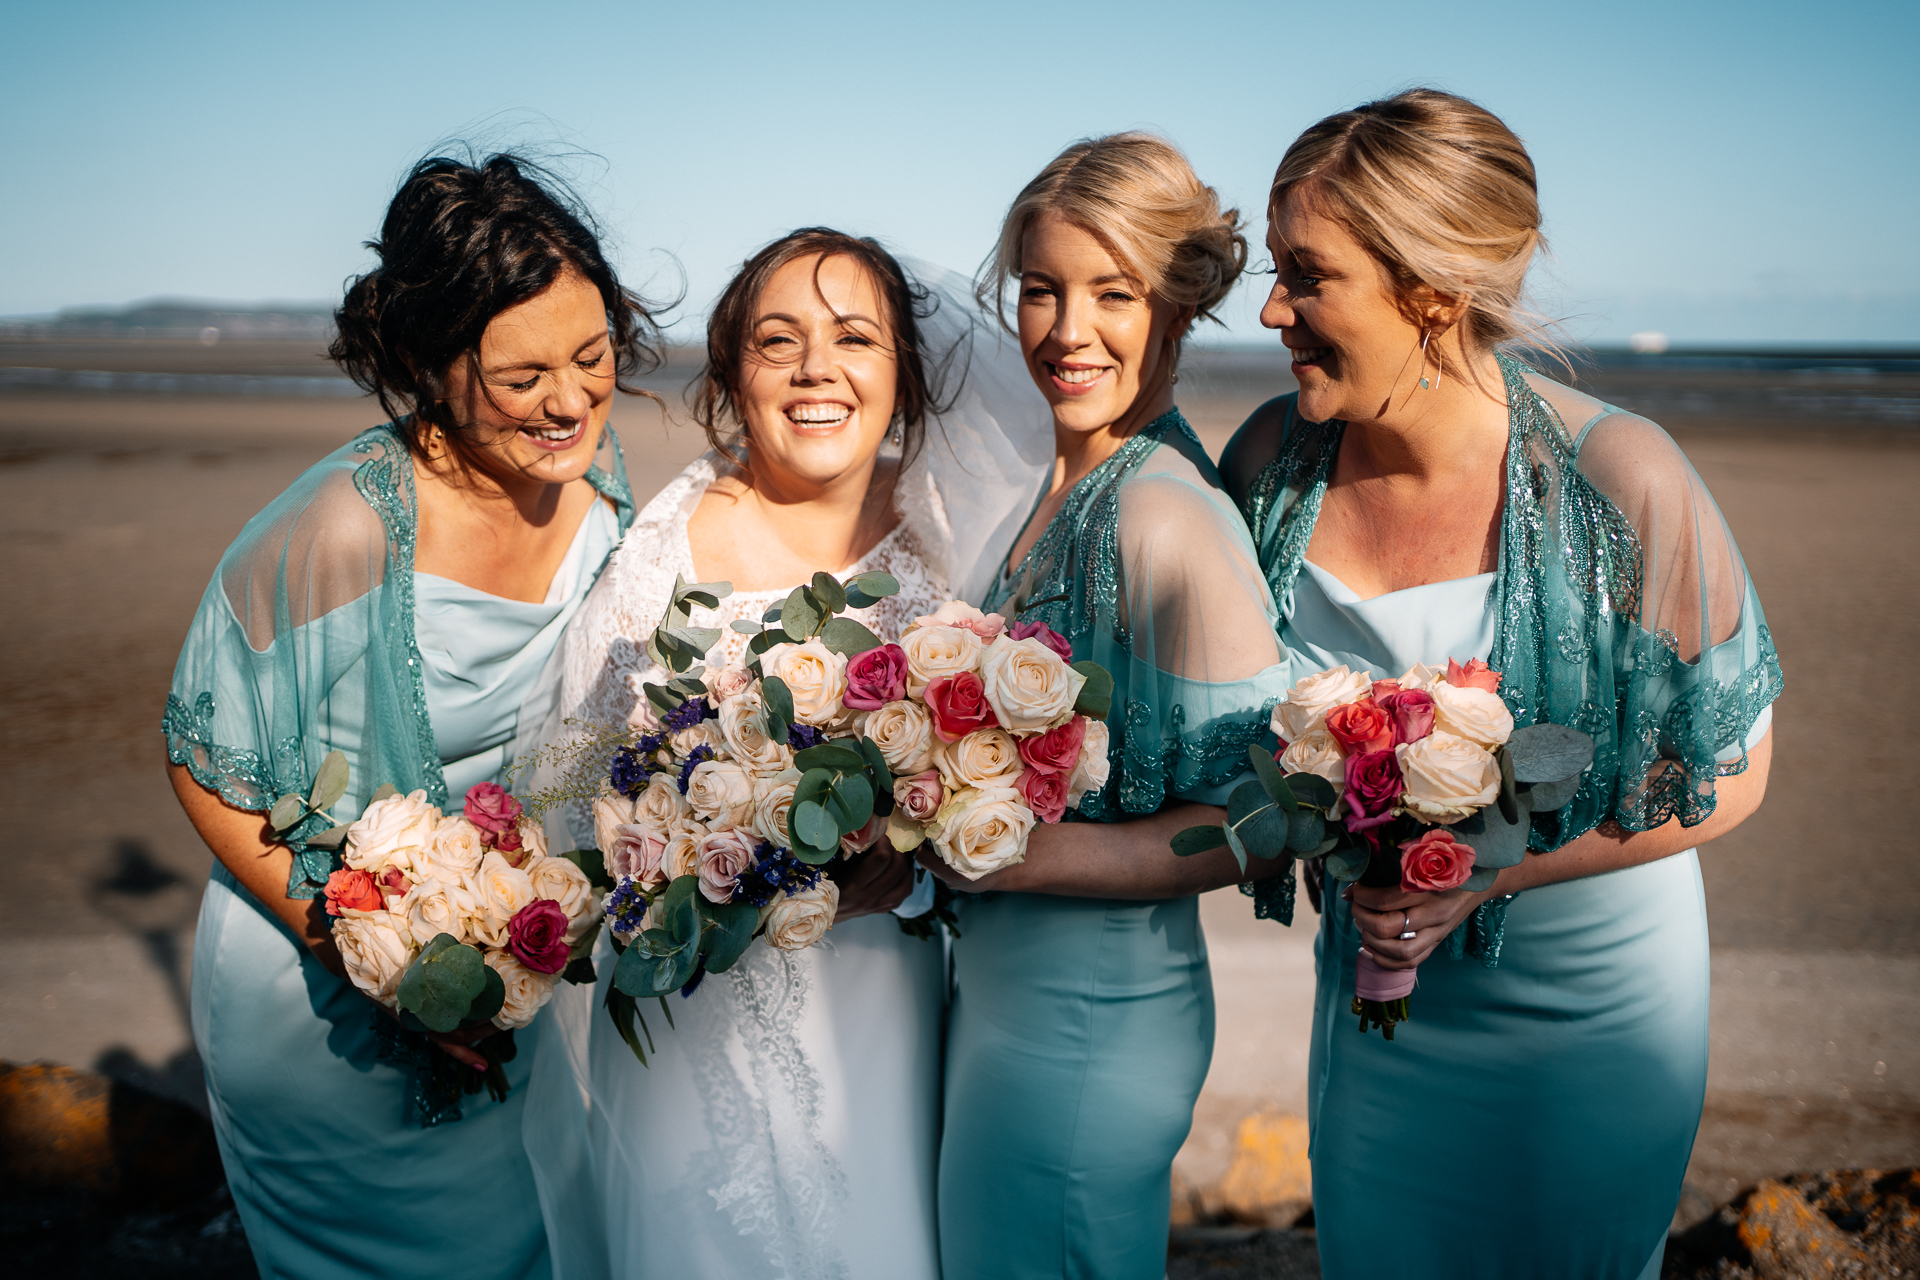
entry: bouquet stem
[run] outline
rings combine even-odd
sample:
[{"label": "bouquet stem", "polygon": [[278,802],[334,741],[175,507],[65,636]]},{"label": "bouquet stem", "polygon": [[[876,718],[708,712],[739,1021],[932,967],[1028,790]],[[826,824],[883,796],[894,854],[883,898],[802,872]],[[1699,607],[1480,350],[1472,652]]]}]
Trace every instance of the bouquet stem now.
[{"label": "bouquet stem", "polygon": [[1394,1037],[1394,1028],[1396,1024],[1410,1019],[1409,1002],[1405,997],[1388,1001],[1367,1000],[1355,995],[1351,1004],[1351,1012],[1360,1018],[1359,1031],[1364,1034],[1373,1027],[1380,1028],[1385,1039],[1391,1041]]},{"label": "bouquet stem", "polygon": [[1392,1040],[1395,1025],[1410,1019],[1409,997],[1417,981],[1417,969],[1391,970],[1380,967],[1370,952],[1362,947],[1356,962],[1355,994],[1350,1009],[1360,1020],[1359,1030],[1363,1035],[1372,1027],[1379,1027],[1385,1039]]}]

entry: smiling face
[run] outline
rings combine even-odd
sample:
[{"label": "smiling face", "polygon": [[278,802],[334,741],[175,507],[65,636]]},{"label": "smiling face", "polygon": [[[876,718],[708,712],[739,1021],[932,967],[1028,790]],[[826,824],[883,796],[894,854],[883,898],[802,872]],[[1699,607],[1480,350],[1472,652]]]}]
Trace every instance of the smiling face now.
[{"label": "smiling face", "polygon": [[597,287],[576,272],[567,271],[542,292],[497,314],[485,329],[477,350],[478,378],[467,358],[457,359],[446,374],[447,399],[461,428],[469,462],[502,484],[559,484],[581,477],[591,465],[615,386],[614,356],[611,351],[605,305]]},{"label": "smiling face", "polygon": [[1294,359],[1291,368],[1300,386],[1299,411],[1310,421],[1378,419],[1420,376],[1421,325],[1395,288],[1385,268],[1341,222],[1324,215],[1306,188],[1295,187],[1271,216],[1266,240],[1277,270],[1272,292],[1261,313],[1262,325],[1279,330]]},{"label": "smiling face", "polygon": [[1035,219],[1022,237],[1019,300],[1017,314],[1019,340],[1031,374],[1052,407],[1057,427],[1082,434],[1108,427],[1137,428],[1171,407],[1176,341],[1192,318],[1186,312],[1150,295],[1146,287],[1099,239],[1078,225],[1050,212]]},{"label": "smiling face", "polygon": [[824,486],[871,465],[895,415],[898,401],[898,363],[893,332],[881,294],[866,269],[849,257],[810,255],[785,264],[772,275],[756,300],[738,378],[737,402],[748,429],[756,486],[768,481],[780,488],[782,476],[809,486]]}]

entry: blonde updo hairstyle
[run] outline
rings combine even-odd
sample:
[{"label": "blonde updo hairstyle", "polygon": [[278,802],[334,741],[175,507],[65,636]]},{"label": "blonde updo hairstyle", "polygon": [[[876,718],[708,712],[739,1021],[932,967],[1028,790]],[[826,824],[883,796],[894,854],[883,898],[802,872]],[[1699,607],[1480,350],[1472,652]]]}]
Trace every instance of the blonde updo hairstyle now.
[{"label": "blonde updo hairstyle", "polygon": [[1523,306],[1525,276],[1535,255],[1545,250],[1534,167],[1522,141],[1495,115],[1465,98],[1423,86],[1329,116],[1304,131],[1283,156],[1270,191],[1270,215],[1293,192],[1316,202],[1321,212],[1341,222],[1384,267],[1411,310],[1415,292],[1422,283],[1437,293],[1468,299],[1462,338],[1471,353],[1522,339],[1554,349],[1540,319]]},{"label": "blonde updo hairstyle", "polygon": [[981,305],[1008,327],[1004,304],[1007,285],[1022,275],[1022,243],[1028,230],[1043,214],[1056,213],[1098,239],[1155,296],[1192,311],[1194,318],[1219,319],[1214,313],[1244,271],[1248,251],[1238,210],[1223,210],[1216,191],[1199,180],[1183,153],[1168,140],[1143,132],[1127,132],[1076,142],[1061,153],[1021,190],[1005,217],[997,245],[981,269],[976,292]]}]

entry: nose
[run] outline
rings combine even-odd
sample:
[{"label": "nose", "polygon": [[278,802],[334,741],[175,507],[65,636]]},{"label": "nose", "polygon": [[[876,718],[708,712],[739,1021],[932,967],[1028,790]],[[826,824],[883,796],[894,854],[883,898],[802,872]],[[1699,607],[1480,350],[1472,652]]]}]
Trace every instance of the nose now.
[{"label": "nose", "polygon": [[1058,346],[1069,352],[1087,345],[1085,308],[1090,305],[1090,300],[1068,293],[1058,303],[1049,335]]},{"label": "nose", "polygon": [[834,349],[832,341],[825,337],[817,336],[807,339],[796,369],[796,378],[801,383],[811,385],[835,380],[836,367],[833,358]]},{"label": "nose", "polygon": [[1276,279],[1269,296],[1261,310],[1259,318],[1262,325],[1270,329],[1281,329],[1291,327],[1298,323],[1291,295],[1284,283]]}]

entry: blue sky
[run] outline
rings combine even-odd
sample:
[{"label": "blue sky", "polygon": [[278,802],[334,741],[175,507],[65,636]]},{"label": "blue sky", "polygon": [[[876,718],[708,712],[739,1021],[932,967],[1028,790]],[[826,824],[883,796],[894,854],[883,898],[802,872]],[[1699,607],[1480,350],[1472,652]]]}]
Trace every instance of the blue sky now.
[{"label": "blue sky", "polygon": [[[571,168],[633,283],[687,295],[683,335],[748,252],[791,227],[819,222],[881,237],[899,249],[970,272],[987,250],[1007,201],[1036,169],[1073,138],[1131,127],[1156,128],[1185,147],[1203,178],[1256,218],[1274,165],[1298,130],[1326,113],[1420,82],[1468,94],[1502,115],[1529,144],[1538,166],[1554,259],[1536,271],[1539,301],[1577,337],[1606,342],[1651,327],[1682,341],[1920,341],[1920,112],[1914,91],[1920,4],[1902,0],[1824,3],[1368,4],[870,4],[538,5],[526,3],[15,3],[0,48],[0,315],[156,297],[327,300],[359,269],[397,177],[439,139],[461,136],[582,152]],[[1259,338],[1253,289],[1228,305],[1235,338]]]}]

